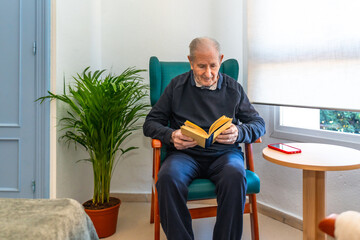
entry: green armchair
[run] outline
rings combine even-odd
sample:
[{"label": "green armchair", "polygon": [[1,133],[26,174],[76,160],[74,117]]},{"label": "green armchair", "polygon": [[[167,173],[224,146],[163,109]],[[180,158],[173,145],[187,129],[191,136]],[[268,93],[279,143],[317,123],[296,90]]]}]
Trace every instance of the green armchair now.
[{"label": "green armchair", "polygon": [[[160,62],[157,57],[151,57],[149,66],[150,78],[150,91],[151,105],[153,106],[157,101],[168,84],[174,77],[190,70],[190,64],[187,62]],[[245,144],[247,190],[249,201],[246,203],[244,213],[250,213],[252,239],[259,239],[258,221],[256,199],[256,195],[260,190],[260,180],[254,171],[252,144]],[[157,191],[155,185],[157,179],[157,175],[162,161],[166,153],[160,141],[156,139],[152,139],[153,157],[153,180],[151,204],[151,215],[150,222],[155,224],[155,240],[160,240],[160,222]],[[216,199],[215,186],[209,179],[196,179],[189,185],[188,201],[208,199]],[[233,59],[228,59],[221,64],[220,72],[228,75],[237,80],[238,79],[239,67],[237,60]],[[208,207],[194,208],[189,209],[193,219],[216,216],[217,206],[206,206]],[[260,138],[255,142],[261,142]]]}]

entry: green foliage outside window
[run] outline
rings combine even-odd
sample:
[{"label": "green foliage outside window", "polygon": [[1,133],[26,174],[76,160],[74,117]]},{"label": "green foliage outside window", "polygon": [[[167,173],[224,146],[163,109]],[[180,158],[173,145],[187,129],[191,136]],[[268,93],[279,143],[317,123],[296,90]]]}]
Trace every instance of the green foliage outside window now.
[{"label": "green foliage outside window", "polygon": [[360,132],[360,113],[358,112],[339,111],[331,110],[320,110],[320,129],[325,130],[337,131],[341,132],[354,133],[359,134]]}]

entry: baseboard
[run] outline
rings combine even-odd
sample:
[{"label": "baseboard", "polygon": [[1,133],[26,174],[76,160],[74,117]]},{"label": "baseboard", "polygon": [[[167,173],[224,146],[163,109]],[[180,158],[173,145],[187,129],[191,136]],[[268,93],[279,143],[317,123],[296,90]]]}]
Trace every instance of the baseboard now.
[{"label": "baseboard", "polygon": [[121,201],[126,202],[151,202],[151,194],[137,193],[111,193],[110,195],[113,197],[119,198]]},{"label": "baseboard", "polygon": [[[258,209],[258,212],[264,215],[274,219],[288,225],[297,229],[302,230],[302,219],[269,206],[258,201],[257,205]],[[116,197],[120,199],[124,202],[151,202],[151,194],[139,193],[112,193],[111,195],[112,197]],[[216,200],[203,200],[201,201],[203,202],[193,201],[192,204],[212,204],[216,203]]]},{"label": "baseboard", "polygon": [[260,202],[257,202],[257,204],[258,212],[264,215],[279,221],[290,226],[300,230],[302,231],[303,227],[303,224],[302,219],[274,208],[264,204]]}]

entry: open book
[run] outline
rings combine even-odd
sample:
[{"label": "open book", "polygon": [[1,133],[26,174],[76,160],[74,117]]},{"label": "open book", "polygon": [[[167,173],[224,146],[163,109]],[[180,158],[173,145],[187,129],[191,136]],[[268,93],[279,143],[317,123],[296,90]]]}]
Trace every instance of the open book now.
[{"label": "open book", "polygon": [[201,128],[195,124],[189,121],[185,121],[184,125],[182,126],[181,127],[181,132],[182,134],[192,138],[197,142],[200,147],[206,148],[210,146],[215,140],[218,135],[225,130],[230,127],[233,118],[229,118],[225,116],[223,116],[218,119],[211,125],[208,133]]}]

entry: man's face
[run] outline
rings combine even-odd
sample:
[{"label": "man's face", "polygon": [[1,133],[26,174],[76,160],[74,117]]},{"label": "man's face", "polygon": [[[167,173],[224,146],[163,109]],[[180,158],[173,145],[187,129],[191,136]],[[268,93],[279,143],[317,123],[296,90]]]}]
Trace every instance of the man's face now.
[{"label": "man's face", "polygon": [[210,46],[206,47],[202,47],[195,51],[195,56],[192,62],[188,56],[190,64],[197,82],[204,86],[211,86],[217,82],[218,78],[218,74],[222,59],[223,59],[223,55],[220,56],[215,47]]}]

